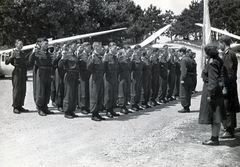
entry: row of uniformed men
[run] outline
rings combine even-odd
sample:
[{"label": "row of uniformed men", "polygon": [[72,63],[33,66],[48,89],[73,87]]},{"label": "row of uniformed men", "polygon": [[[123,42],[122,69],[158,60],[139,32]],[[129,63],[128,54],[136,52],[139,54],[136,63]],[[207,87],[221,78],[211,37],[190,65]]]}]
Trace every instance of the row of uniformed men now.
[{"label": "row of uniformed men", "polygon": [[[76,44],[64,45],[58,50],[52,53],[48,51],[48,42],[46,38],[39,38],[37,44],[41,47],[34,49],[28,60],[33,65],[33,76],[34,98],[38,111],[39,115],[44,116],[48,114],[53,114],[53,112],[49,111],[47,106],[49,102],[51,92],[52,94],[52,100],[56,105],[60,111],[63,111],[66,118],[73,118],[78,116],[74,112],[77,105],[81,108],[81,112],[85,114],[92,113],[92,120],[100,121],[105,119],[99,115],[99,111],[106,109],[106,117],[120,116],[113,109],[119,106],[122,113],[127,114],[131,112],[126,108],[129,99],[131,103],[131,109],[137,111],[141,109],[139,105],[142,96],[142,106],[146,108],[150,107],[149,102],[150,100],[152,105],[158,105],[155,99],[159,96],[159,102],[166,103],[166,95],[169,100],[174,100],[173,93],[174,87],[176,87],[175,95],[179,95],[180,75],[180,64],[179,54],[173,50],[168,54],[167,44],[159,59],[159,54],[158,49],[143,49],[138,45],[132,49],[128,47],[118,50],[116,43],[112,42],[109,45],[108,51],[104,51],[100,42],[94,42],[92,52],[90,43],[85,42],[77,50]],[[23,107],[25,92],[22,103],[16,104],[13,103],[14,113],[18,113],[26,111]],[[13,54],[12,59],[17,57],[17,48]],[[195,75],[193,70],[191,76]],[[26,62],[22,57],[21,61]],[[183,52],[186,53],[186,47]],[[15,70],[17,66],[15,63]]]}]

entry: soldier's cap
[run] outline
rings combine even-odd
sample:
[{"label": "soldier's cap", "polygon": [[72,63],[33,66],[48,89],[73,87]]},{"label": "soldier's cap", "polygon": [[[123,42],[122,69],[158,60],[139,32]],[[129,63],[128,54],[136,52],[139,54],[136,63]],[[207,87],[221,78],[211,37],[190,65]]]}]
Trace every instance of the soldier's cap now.
[{"label": "soldier's cap", "polygon": [[118,45],[114,42],[110,42],[109,45],[109,47],[116,46]]},{"label": "soldier's cap", "polygon": [[210,44],[207,44],[204,48],[205,51],[208,56],[213,57],[218,56],[218,47],[212,43],[208,43]]},{"label": "soldier's cap", "polygon": [[186,53],[187,49],[186,47],[182,47],[178,50],[181,52],[182,52]]},{"label": "soldier's cap", "polygon": [[102,43],[100,42],[94,42],[93,44],[93,48],[95,48],[97,46],[102,46]]},{"label": "soldier's cap", "polygon": [[85,42],[80,46],[84,47],[91,46],[89,42]]},{"label": "soldier's cap", "polygon": [[134,49],[140,49],[142,47],[140,45],[136,45],[135,47],[134,45]]},{"label": "soldier's cap", "polygon": [[230,45],[231,41],[231,37],[230,37],[226,35],[225,35],[220,38],[220,42],[224,42],[225,44]]},{"label": "soldier's cap", "polygon": [[164,48],[169,46],[165,44],[163,47]]},{"label": "soldier's cap", "polygon": [[187,49],[187,51],[188,53],[192,51],[191,49]]}]

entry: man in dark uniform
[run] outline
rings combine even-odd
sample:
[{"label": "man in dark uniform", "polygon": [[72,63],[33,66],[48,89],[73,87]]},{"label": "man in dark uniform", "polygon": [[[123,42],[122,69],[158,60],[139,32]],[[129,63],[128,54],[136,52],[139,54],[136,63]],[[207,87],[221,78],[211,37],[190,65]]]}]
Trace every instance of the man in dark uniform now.
[{"label": "man in dark uniform", "polygon": [[223,52],[223,58],[222,56],[223,62],[223,67],[222,71],[223,77],[223,86],[224,104],[227,116],[227,117],[226,121],[223,121],[222,124],[226,131],[220,138],[230,138],[234,137],[234,132],[237,125],[236,114],[239,110],[239,105],[237,88],[237,84],[236,79],[237,81],[237,73],[238,61],[236,55],[232,49],[230,47],[231,38],[227,36],[223,36],[220,40],[219,44],[220,48]]},{"label": "man in dark uniform", "polygon": [[79,70],[80,68],[79,78],[80,84],[79,82],[78,97],[78,105],[81,109],[81,113],[86,114],[88,114],[90,111],[89,106],[90,108],[89,95],[89,79],[91,74],[90,71],[87,70],[87,61],[91,53],[91,46],[89,42],[85,42],[82,44],[83,52],[81,53],[79,53],[78,57],[80,61],[79,62]]},{"label": "man in dark uniform", "polygon": [[175,85],[174,94],[175,98],[176,98],[180,97],[180,77],[181,73],[180,66],[180,60],[181,62],[180,58],[180,54],[179,50],[178,50],[175,56],[175,60],[174,58],[175,62]]},{"label": "man in dark uniform", "polygon": [[191,104],[191,98],[193,82],[194,68],[193,62],[189,56],[187,55],[186,54],[187,49],[186,47],[182,47],[180,50],[180,54],[182,55],[181,66],[181,84],[180,93],[181,103],[183,107],[183,109],[177,112],[182,113],[190,112],[190,110],[189,108]]},{"label": "man in dark uniform", "polygon": [[12,73],[12,77],[13,95],[13,105],[12,103],[13,109],[13,113],[18,114],[20,114],[21,112],[25,112],[29,111],[23,108],[25,99],[26,90],[27,70],[27,60],[24,54],[21,50],[23,46],[23,42],[20,40],[16,40],[15,44],[16,48],[17,49],[14,49],[10,57],[5,60],[5,64],[8,65],[10,62],[14,67],[14,69]]},{"label": "man in dark uniform", "polygon": [[51,88],[51,74],[52,60],[50,55],[47,51],[48,47],[48,42],[47,38],[42,38],[39,40],[41,48],[38,50],[33,50],[33,55],[32,53],[29,57],[29,61],[31,64],[35,64],[39,67],[38,68],[36,71],[36,84],[35,82],[36,90],[36,106],[38,110],[39,115],[44,116],[46,116],[48,114],[53,114],[53,112],[49,111],[47,106],[49,102],[50,98]]},{"label": "man in dark uniform", "polygon": [[196,54],[197,53],[193,52],[190,54],[190,58],[192,59],[194,65],[194,69],[193,82],[192,93],[197,93],[196,89],[197,83],[197,64],[195,60]]},{"label": "man in dark uniform", "polygon": [[119,50],[117,55],[118,57],[118,62],[119,66],[118,71],[119,72],[118,77],[118,83],[119,81],[118,88],[118,106],[121,107],[120,113],[126,114],[130,113],[126,106],[128,102],[130,94],[130,76],[131,66],[126,53],[127,50],[131,52],[131,48],[128,48],[126,45],[125,50],[123,49]]},{"label": "man in dark uniform", "polygon": [[159,89],[159,72],[160,74],[159,66],[159,62],[158,55],[159,53],[157,48],[155,48],[154,47],[153,52],[150,58],[151,63],[152,67],[151,72],[152,76],[151,77],[151,95],[150,97],[151,105],[155,106],[160,104],[156,102],[156,99],[158,95]]},{"label": "man in dark uniform", "polygon": [[137,111],[141,110],[141,109],[138,104],[139,103],[140,103],[141,94],[142,74],[142,69],[141,52],[141,47],[140,45],[136,45],[134,48],[134,53],[132,54],[131,61],[131,109]]},{"label": "man in dark uniform", "polygon": [[168,55],[168,46],[166,45],[164,45],[164,49],[165,49],[163,53],[162,53],[159,61],[160,75],[160,81],[159,98],[159,102],[162,103],[166,103],[167,101],[166,97],[167,93],[167,88],[168,72],[168,65],[167,61]]},{"label": "man in dark uniform", "polygon": [[115,113],[113,109],[116,107],[117,99],[117,95],[118,89],[117,91],[118,86],[117,79],[118,61],[116,56],[117,52],[117,47],[116,43],[112,42],[110,42],[109,45],[109,51],[105,53],[104,57],[103,58],[103,62],[105,70],[104,77],[103,75],[104,87],[104,106],[107,112],[106,111],[106,116],[111,118],[114,116],[119,116],[119,114]]},{"label": "man in dark uniform", "polygon": [[152,55],[152,50],[143,50],[141,59],[142,61],[143,66],[142,69],[142,107],[145,108],[150,108],[150,105],[148,103],[150,99],[151,87],[151,73],[152,65],[150,59],[151,53]]},{"label": "man in dark uniform", "polygon": [[103,48],[102,49],[102,44],[99,42],[94,42],[93,44],[93,48],[94,50],[92,54],[88,59],[87,65],[87,69],[91,72],[91,75],[89,80],[89,84],[90,102],[90,111],[92,114],[92,120],[97,121],[105,120],[105,118],[104,118],[99,115],[99,111],[102,109],[103,101],[103,88],[102,90],[103,84],[103,79],[104,65],[102,61],[102,57],[101,55]]},{"label": "man in dark uniform", "polygon": [[168,71],[169,69],[168,76],[168,89],[167,100],[170,101],[172,101],[176,99],[173,97],[173,93],[175,84],[175,60],[174,62],[175,54],[176,54],[174,49],[173,49],[171,50],[170,51],[170,56],[167,62],[168,62]]}]

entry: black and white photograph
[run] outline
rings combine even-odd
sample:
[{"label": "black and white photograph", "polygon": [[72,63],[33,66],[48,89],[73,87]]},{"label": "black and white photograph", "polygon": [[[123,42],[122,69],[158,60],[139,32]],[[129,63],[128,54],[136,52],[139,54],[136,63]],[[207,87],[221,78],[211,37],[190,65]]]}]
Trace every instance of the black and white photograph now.
[{"label": "black and white photograph", "polygon": [[240,71],[240,0],[234,0],[48,0],[0,0],[0,163],[0,167],[189,167],[240,167]]}]

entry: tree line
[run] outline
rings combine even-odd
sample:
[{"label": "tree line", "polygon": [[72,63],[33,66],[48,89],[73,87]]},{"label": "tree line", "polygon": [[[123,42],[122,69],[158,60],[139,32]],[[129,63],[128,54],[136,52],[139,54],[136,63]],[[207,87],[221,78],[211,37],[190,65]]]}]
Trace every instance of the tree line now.
[{"label": "tree line", "polygon": [[[105,35],[105,39],[100,36],[87,39],[89,41],[100,40],[104,43],[111,41],[115,41],[119,43],[135,43],[139,42],[149,35],[166,25],[172,23],[172,28],[164,34],[168,36],[182,37],[187,40],[191,36],[197,39],[201,39],[201,28],[195,26],[195,22],[202,22],[203,8],[203,1],[193,0],[188,9],[184,9],[180,15],[176,15],[170,10],[164,11],[151,4],[147,9],[143,9],[131,0],[0,0],[0,46],[7,45],[12,46],[14,40],[19,38],[24,40],[25,44],[35,43],[36,39],[43,36],[55,39],[88,33],[123,27],[129,28],[125,31]],[[234,0],[229,1],[221,0],[210,0],[209,5],[210,17],[212,26],[230,31],[232,33],[239,35],[240,15],[240,0]]]}]

